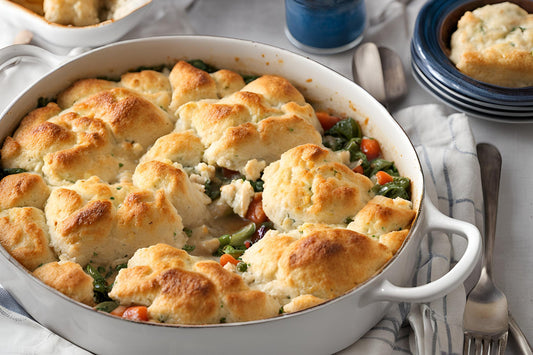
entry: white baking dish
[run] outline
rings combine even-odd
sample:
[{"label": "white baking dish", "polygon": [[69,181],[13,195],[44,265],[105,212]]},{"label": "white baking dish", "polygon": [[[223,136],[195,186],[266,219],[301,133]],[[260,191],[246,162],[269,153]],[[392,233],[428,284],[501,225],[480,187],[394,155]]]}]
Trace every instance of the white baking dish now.
[{"label": "white baking dish", "polygon": [[[187,326],[137,323],[101,313],[62,295],[34,278],[4,250],[0,247],[0,282],[25,308],[38,321],[55,332],[86,349],[99,354],[193,353],[198,354],[230,354],[243,353],[266,354],[326,354],[338,351],[353,343],[381,319],[393,301],[417,302],[433,300],[449,292],[465,280],[476,264],[480,254],[481,242],[479,231],[470,224],[443,216],[424,195],[424,179],[416,152],[407,136],[386,110],[364,90],[341,75],[313,61],[288,51],[253,42],[225,38],[192,36],[177,36],[128,41],[107,46],[85,54],[61,66],[48,74],[15,100],[11,106],[3,112],[0,122],[0,141],[10,134],[24,115],[36,106],[39,97],[52,97],[77,79],[89,77],[116,76],[130,69],[173,62],[178,59],[201,59],[220,68],[228,68],[243,73],[266,73],[284,75],[317,107],[328,108],[359,120],[365,133],[378,139],[387,158],[395,161],[402,175],[407,176],[412,180],[413,205],[419,211],[410,233],[400,250],[381,272],[347,294],[310,309],[272,319],[249,322],[198,326]],[[413,272],[420,242],[427,231],[436,229],[455,233],[466,238],[467,246],[463,256],[453,269],[437,281],[418,287],[405,287]],[[0,61],[29,51],[23,46],[0,52]],[[32,55],[47,55],[40,51],[32,51]]]},{"label": "white baking dish", "polygon": [[14,2],[6,0],[0,0],[0,16],[5,22],[9,23],[18,28],[31,31],[35,36],[56,45],[66,47],[96,47],[116,41],[123,36],[142,20],[142,18],[147,12],[152,2],[151,0],[135,0],[135,5],[132,11],[119,18],[104,21],[94,25],[78,27],[57,24],[48,21],[43,17]]}]

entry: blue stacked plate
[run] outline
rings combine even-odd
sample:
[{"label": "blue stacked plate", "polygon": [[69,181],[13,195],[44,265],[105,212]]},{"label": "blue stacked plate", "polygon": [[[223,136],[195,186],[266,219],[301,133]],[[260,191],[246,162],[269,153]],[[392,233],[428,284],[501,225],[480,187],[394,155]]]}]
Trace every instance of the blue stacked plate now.
[{"label": "blue stacked plate", "polygon": [[[475,117],[509,123],[516,122],[520,123],[533,122],[533,87],[517,88],[507,88],[489,84],[478,81],[461,73],[455,66],[448,57],[449,50],[448,45],[452,33],[456,28],[457,20],[467,11],[472,10],[487,4],[500,2],[504,0],[433,0],[425,4],[418,15],[411,44],[411,63],[415,79],[430,93],[451,107]],[[519,0],[511,0],[523,7],[524,2]]]}]

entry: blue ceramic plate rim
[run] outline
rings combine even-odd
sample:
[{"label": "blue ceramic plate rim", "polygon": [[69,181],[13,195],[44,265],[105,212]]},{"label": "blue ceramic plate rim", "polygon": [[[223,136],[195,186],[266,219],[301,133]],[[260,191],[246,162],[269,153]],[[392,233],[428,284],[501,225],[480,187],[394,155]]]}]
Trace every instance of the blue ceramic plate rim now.
[{"label": "blue ceramic plate rim", "polygon": [[420,77],[421,73],[416,71],[415,68],[412,68],[413,72],[413,76],[418,83],[427,91],[432,95],[446,104],[451,107],[458,111],[469,115],[473,117],[500,123],[533,123],[533,118],[526,118],[522,119],[518,118],[506,118],[500,115],[494,115],[481,113],[470,108],[448,100],[428,86],[423,77]]},{"label": "blue ceramic plate rim", "polygon": [[484,107],[475,106],[454,96],[442,91],[428,78],[423,74],[415,62],[411,62],[413,74],[421,86],[422,86],[432,94],[451,106],[466,112],[475,113],[479,115],[483,115],[489,117],[494,118],[498,117],[498,120],[514,120],[517,122],[522,122],[525,120],[533,120],[533,107],[528,112],[512,112]]},{"label": "blue ceramic plate rim", "polygon": [[483,101],[468,97],[454,90],[443,83],[436,80],[425,68],[423,61],[418,56],[412,45],[411,50],[411,60],[428,81],[444,94],[451,96],[465,103],[473,106],[512,112],[533,112],[533,103],[529,104],[527,102],[521,103],[515,103],[511,105],[505,105],[496,103],[492,101]]},{"label": "blue ceramic plate rim", "polygon": [[518,104],[526,102],[529,106],[533,104],[533,87],[519,88],[507,88],[484,83],[471,78],[463,74],[457,69],[446,55],[440,46],[439,41],[439,32],[445,18],[449,13],[459,6],[469,2],[464,0],[432,0],[425,4],[420,11],[416,19],[413,37],[412,41],[415,49],[424,64],[422,68],[426,68],[437,80],[444,83],[455,91],[459,92],[466,96],[475,98],[484,101],[491,101],[506,104]]}]

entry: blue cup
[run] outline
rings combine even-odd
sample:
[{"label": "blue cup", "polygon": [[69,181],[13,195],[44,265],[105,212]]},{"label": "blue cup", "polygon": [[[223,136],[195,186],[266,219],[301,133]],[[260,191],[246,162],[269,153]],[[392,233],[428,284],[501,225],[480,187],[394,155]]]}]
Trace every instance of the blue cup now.
[{"label": "blue cup", "polygon": [[293,45],[309,53],[326,54],[338,53],[354,47],[361,42],[366,24],[366,10],[364,0],[285,0],[286,23],[285,32],[287,37]]}]

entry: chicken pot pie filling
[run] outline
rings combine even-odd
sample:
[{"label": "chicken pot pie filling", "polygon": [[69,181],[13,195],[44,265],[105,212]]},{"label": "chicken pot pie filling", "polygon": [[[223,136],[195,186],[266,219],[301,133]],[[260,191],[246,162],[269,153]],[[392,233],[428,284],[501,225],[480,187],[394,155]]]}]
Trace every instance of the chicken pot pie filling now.
[{"label": "chicken pot pie filling", "polygon": [[378,272],[401,247],[416,213],[410,203],[410,180],[400,176],[393,162],[383,159],[378,141],[364,135],[355,119],[315,110],[286,78],[271,75],[245,76],[229,70],[218,70],[198,60],[189,62],[181,61],[163,70],[146,69],[123,74],[119,80],[83,79],[74,83],[53,100],[30,112],[11,136],[6,138],[0,151],[3,177],[0,181],[0,244],[37,278],[71,298],[105,312],[133,320],[179,324],[201,324],[251,321],[305,309],[346,293]]}]

